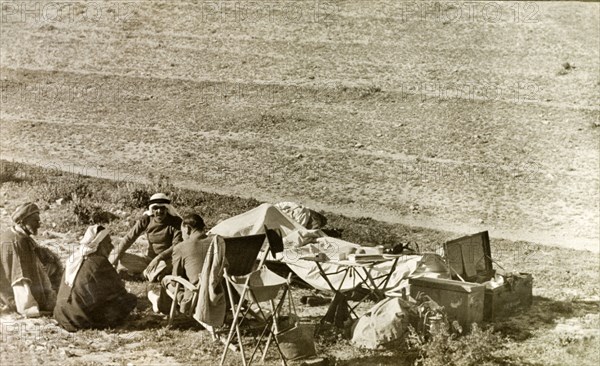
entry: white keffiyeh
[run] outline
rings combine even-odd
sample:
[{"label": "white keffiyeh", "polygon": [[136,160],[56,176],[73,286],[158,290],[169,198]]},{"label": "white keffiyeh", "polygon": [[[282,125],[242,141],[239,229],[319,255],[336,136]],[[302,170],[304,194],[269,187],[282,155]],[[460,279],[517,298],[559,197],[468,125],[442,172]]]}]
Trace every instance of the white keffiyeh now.
[{"label": "white keffiyeh", "polygon": [[99,225],[92,225],[87,229],[83,238],[81,239],[79,248],[68,258],[65,270],[65,282],[69,287],[73,287],[74,281],[85,258],[98,250],[99,245],[110,233],[108,229],[106,229]]}]

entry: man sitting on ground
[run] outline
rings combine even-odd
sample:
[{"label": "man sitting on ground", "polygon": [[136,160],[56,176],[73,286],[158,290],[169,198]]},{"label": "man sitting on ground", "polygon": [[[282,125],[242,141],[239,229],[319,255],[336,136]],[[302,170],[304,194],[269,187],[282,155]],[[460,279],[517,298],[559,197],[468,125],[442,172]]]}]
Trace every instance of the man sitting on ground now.
[{"label": "man sitting on ground", "polygon": [[[181,229],[181,219],[173,207],[169,198],[164,193],[157,193],[150,198],[149,208],[126,235],[110,260],[113,265],[120,264],[119,269],[126,269],[129,274],[134,276],[143,273],[148,280],[154,281],[171,272],[171,259],[173,247],[182,240]],[[148,244],[146,255],[142,256],[129,253],[125,253],[140,235],[146,233]]]},{"label": "man sitting on ground", "polygon": [[48,274],[37,253],[38,246],[30,235],[36,235],[40,226],[39,208],[33,203],[27,203],[17,207],[11,218],[14,224],[9,230],[2,233],[0,247],[0,311],[15,311],[27,317],[35,317],[40,316],[40,312],[51,311],[54,307],[56,299],[56,294],[52,287]]},{"label": "man sitting on ground", "polygon": [[[183,217],[182,232],[185,240],[173,248],[173,268],[172,275],[184,278],[194,285],[198,284],[199,279],[212,239],[205,234],[205,225],[202,217],[196,214],[190,214]],[[159,295],[151,291],[148,293],[148,297],[152,304],[155,312],[161,312],[168,315],[171,305],[171,299],[166,293],[167,286],[173,293],[175,286],[167,281],[163,281]],[[189,308],[192,295],[190,291],[182,291],[178,297],[181,312],[186,312]]]},{"label": "man sitting on ground", "polygon": [[116,271],[107,258],[113,248],[108,230],[98,224],[89,227],[80,243],[80,247],[67,260],[65,273],[62,280],[54,313],[55,318],[61,326],[68,331],[90,328],[100,329],[119,325],[135,307],[137,302],[136,296],[127,292]]}]

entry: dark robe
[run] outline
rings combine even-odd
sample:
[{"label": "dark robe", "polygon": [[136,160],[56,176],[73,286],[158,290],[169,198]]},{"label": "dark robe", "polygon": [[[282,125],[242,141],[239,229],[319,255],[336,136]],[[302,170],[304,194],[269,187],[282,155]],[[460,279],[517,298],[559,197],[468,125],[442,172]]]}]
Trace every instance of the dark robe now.
[{"label": "dark robe", "polygon": [[76,277],[72,288],[67,285],[63,276],[58,294],[57,302],[54,312],[54,317],[63,328],[69,331],[75,331],[79,329],[91,328],[100,329],[119,325],[135,307],[137,302],[136,296],[127,292],[116,271],[107,258],[97,253],[94,253],[85,258]]},{"label": "dark robe", "polygon": [[59,256],[50,249],[50,248],[38,245],[36,251],[38,257],[43,265],[51,283],[52,288],[55,292],[59,291],[61,279],[64,272],[64,268],[62,264]]},{"label": "dark robe", "polygon": [[6,307],[14,311],[16,308],[12,286],[22,280],[27,281],[30,287],[31,293],[38,305],[40,311],[52,311],[56,296],[44,267],[41,262],[36,252],[37,245],[33,239],[29,236],[13,229],[2,233],[0,237],[0,307]]}]

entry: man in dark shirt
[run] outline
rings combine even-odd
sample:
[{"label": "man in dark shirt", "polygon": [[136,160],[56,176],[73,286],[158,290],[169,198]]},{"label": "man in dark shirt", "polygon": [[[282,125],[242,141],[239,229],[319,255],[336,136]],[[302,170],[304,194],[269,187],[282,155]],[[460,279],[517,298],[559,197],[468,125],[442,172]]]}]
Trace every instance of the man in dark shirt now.
[{"label": "man in dark shirt", "polygon": [[[203,220],[198,214],[189,214],[184,217],[182,225],[183,236],[185,240],[173,248],[173,266],[172,275],[181,277],[196,286],[203,268],[204,262],[211,243],[211,238],[207,237],[205,233],[205,225]],[[158,295],[152,291],[148,293],[148,297],[153,304],[153,309],[157,312],[168,314],[171,306],[171,299],[166,293],[167,288],[173,292],[175,285],[166,280],[162,283],[160,295]],[[181,312],[186,312],[189,308],[192,297],[191,291],[187,290],[184,292],[182,291],[178,297]]]},{"label": "man in dark shirt", "polygon": [[[120,264],[119,270],[126,269],[130,276],[143,273],[150,281],[154,281],[171,272],[171,259],[173,247],[182,240],[181,229],[181,219],[173,207],[167,196],[161,193],[157,193],[150,198],[149,209],[136,223],[123,239],[115,252],[111,257],[110,262],[114,265]],[[126,252],[136,240],[145,231],[148,242],[148,246],[145,257]]]}]

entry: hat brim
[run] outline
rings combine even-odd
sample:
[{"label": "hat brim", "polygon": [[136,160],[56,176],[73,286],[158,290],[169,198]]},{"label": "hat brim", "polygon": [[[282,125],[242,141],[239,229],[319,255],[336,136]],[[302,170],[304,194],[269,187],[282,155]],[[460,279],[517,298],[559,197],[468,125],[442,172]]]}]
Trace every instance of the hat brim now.
[{"label": "hat brim", "polygon": [[149,205],[149,207],[151,210],[157,208],[161,207],[165,207],[166,208],[168,204],[160,203],[153,203]]},{"label": "hat brim", "polygon": [[150,200],[149,203],[149,205],[155,204],[159,204],[164,205],[169,204],[172,202],[168,199],[162,199],[162,198],[160,199]]}]

